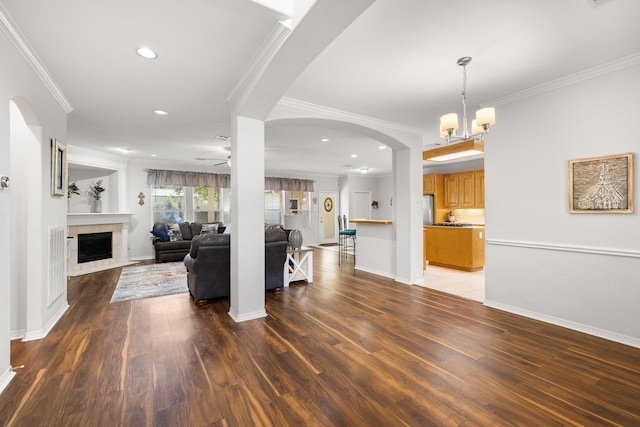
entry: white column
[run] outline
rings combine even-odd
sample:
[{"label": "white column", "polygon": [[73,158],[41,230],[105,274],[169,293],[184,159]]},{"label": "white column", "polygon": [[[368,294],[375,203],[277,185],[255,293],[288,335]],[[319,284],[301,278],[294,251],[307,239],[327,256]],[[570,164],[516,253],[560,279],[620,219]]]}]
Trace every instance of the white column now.
[{"label": "white column", "polygon": [[238,116],[231,118],[232,132],[231,157],[232,161],[231,172],[232,187],[231,200],[231,273],[230,308],[229,315],[237,322],[258,318],[266,316],[265,305],[265,288],[264,207],[264,121]]},{"label": "white column", "polygon": [[421,147],[412,147],[394,150],[393,159],[395,183],[394,181],[395,193],[393,204],[393,219],[396,229],[396,280],[401,283],[412,284],[423,284],[422,259],[422,157]]}]

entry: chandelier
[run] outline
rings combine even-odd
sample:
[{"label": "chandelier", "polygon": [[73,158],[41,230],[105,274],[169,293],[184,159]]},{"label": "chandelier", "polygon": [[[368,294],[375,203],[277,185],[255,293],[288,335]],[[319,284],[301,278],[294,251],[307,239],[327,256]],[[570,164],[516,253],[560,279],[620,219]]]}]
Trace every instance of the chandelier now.
[{"label": "chandelier", "polygon": [[495,123],[495,109],[490,107],[481,109],[476,112],[476,118],[471,123],[471,133],[467,125],[466,93],[467,77],[466,67],[471,61],[472,57],[462,57],[457,60],[457,64],[463,68],[463,84],[461,96],[463,110],[462,127],[462,135],[456,133],[459,127],[458,116],[456,113],[451,113],[441,116],[440,121],[440,136],[446,140],[446,146],[423,152],[423,159],[433,161],[442,161],[449,160],[481,154],[484,152],[484,145],[482,141],[485,134],[489,132],[489,127]]}]

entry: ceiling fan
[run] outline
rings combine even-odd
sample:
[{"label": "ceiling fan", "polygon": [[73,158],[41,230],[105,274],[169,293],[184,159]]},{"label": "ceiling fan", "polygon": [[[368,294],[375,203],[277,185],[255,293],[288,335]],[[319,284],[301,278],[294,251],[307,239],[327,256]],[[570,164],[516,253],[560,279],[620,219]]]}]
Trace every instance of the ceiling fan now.
[{"label": "ceiling fan", "polygon": [[[230,153],[231,145],[222,147],[215,147],[219,150],[221,150],[228,154],[224,155],[226,154],[210,153],[214,156],[225,156],[224,158],[216,157],[205,157],[207,156],[196,157],[196,160],[203,161],[215,161],[220,162],[213,164],[214,167],[219,166],[226,164],[230,166],[231,164],[231,157]],[[216,136],[216,139],[227,141],[229,140],[229,137]]]}]

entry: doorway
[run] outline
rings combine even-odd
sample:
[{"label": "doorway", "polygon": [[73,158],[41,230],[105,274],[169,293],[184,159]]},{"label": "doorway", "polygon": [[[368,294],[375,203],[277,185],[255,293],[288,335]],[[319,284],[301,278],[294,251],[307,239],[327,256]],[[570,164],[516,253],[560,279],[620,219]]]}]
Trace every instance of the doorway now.
[{"label": "doorway", "polygon": [[319,221],[318,227],[319,233],[319,243],[324,244],[337,243],[337,225],[336,208],[337,192],[326,192],[322,191],[319,192],[320,202],[318,205],[319,213],[318,217]]}]

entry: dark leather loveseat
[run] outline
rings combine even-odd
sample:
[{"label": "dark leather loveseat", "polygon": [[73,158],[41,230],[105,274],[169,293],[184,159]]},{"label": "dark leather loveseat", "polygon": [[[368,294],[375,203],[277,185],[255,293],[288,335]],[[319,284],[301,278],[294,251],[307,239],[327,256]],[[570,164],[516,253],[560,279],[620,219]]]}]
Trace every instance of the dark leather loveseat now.
[{"label": "dark leather loveseat", "polygon": [[[197,304],[205,304],[206,300],[223,297],[228,297],[230,293],[230,234],[209,234],[202,236],[197,236],[193,238],[189,253],[184,258],[184,263],[187,270],[187,277],[189,292]],[[271,290],[283,286],[283,276],[284,264],[286,260],[288,243],[286,238],[286,234],[282,229],[276,228],[265,229],[265,290]]]},{"label": "dark leather loveseat", "polygon": [[[154,236],[152,242],[154,247],[156,262],[182,261],[189,252],[191,247],[192,237],[201,235],[203,224],[196,222],[191,223],[187,222],[180,223],[175,223],[179,227],[180,237],[178,240],[171,240],[169,235],[168,224],[164,223],[155,223],[151,232]],[[218,231],[224,231],[224,226],[222,222],[214,222],[213,224],[217,224]]]}]

